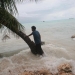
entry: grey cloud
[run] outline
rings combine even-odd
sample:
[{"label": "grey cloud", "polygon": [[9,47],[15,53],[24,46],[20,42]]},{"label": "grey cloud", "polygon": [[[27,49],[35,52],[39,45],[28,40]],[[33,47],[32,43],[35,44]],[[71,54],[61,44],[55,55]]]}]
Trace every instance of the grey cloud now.
[{"label": "grey cloud", "polygon": [[63,6],[63,4],[57,7],[54,7],[49,9],[41,10],[30,12],[25,12],[28,14],[48,14],[56,12],[65,10],[69,9],[73,7],[73,5],[69,5],[69,3],[67,6],[66,2]]},{"label": "grey cloud", "polygon": [[37,22],[38,22],[40,17],[22,17],[18,18],[19,22],[23,24],[26,23]]},{"label": "grey cloud", "polygon": [[[60,12],[66,11],[67,10],[73,7],[75,7],[75,0],[67,0],[69,1],[65,0],[61,0],[61,3],[60,4],[56,6],[56,5],[52,7],[48,7],[47,9],[45,8],[46,9],[36,10],[34,8],[34,11],[28,11],[30,12],[26,11],[24,12],[28,14],[29,15],[33,15],[31,14],[35,15],[38,14],[37,18],[36,16],[32,17],[34,16],[30,17],[21,17],[18,19],[21,23],[32,22],[40,21],[43,17],[49,14]],[[68,14],[67,13],[68,17],[70,13],[67,12]],[[20,15],[22,13],[21,11]],[[63,18],[62,16],[61,18]],[[58,16],[57,15],[57,17],[58,17]],[[59,17],[60,19],[60,16]],[[65,16],[65,18],[66,18],[66,17]]]}]

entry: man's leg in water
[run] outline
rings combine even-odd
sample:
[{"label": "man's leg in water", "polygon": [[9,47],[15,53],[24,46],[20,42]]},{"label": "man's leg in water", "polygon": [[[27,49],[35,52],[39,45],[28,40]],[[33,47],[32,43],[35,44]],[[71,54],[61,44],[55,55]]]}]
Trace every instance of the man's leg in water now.
[{"label": "man's leg in water", "polygon": [[42,55],[43,55],[44,52],[43,51],[41,47],[41,44],[36,44],[36,50],[37,54]]}]

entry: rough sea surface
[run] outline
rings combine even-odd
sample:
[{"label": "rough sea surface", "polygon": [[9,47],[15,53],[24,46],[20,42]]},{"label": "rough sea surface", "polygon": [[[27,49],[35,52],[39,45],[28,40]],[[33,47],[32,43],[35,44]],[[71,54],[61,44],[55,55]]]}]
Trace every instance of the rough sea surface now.
[{"label": "rough sea surface", "polygon": [[[20,38],[18,39],[14,37],[14,36],[10,34],[10,39],[6,40],[6,43],[4,40],[4,42],[0,39],[0,71],[0,75],[13,75],[17,75],[25,70],[37,70],[42,68],[46,68],[50,70],[50,72],[52,72],[54,74],[58,72],[58,68],[57,70],[58,65],[62,64],[63,63],[69,63],[72,67],[72,71],[75,75],[75,40],[70,37],[73,35],[75,35],[75,19],[68,19],[68,20],[52,21],[46,22],[30,23],[22,24],[24,25],[26,30],[25,29],[26,34],[30,34],[31,32],[31,26],[35,25],[38,31],[40,32],[42,40],[43,41],[45,42],[45,45],[42,46],[42,48],[45,54],[42,58],[42,56],[38,56],[37,54],[37,56],[33,55],[25,42]],[[0,34],[0,37],[1,39],[2,38],[2,34]],[[34,41],[32,36],[29,37]],[[10,73],[11,70],[11,74]]]}]

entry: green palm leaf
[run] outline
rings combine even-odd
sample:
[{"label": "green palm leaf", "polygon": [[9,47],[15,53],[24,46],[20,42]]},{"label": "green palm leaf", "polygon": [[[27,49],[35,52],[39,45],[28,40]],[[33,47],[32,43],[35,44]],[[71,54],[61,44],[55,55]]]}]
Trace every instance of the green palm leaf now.
[{"label": "green palm leaf", "polygon": [[22,0],[0,0],[0,7],[1,7],[9,11],[9,13],[14,14],[18,13],[16,6],[16,2],[24,1]]},{"label": "green palm leaf", "polygon": [[[25,1],[23,0],[0,0],[0,7],[1,7],[7,10],[9,13],[14,14],[18,13],[17,7],[16,6],[17,1],[18,2]],[[39,0],[31,0],[29,1],[33,1],[37,2]]]},{"label": "green palm leaf", "polygon": [[23,31],[24,30],[24,26],[18,22],[16,18],[9,13],[9,12],[2,8],[0,8],[0,27],[1,27],[5,26],[11,30],[12,29],[17,31],[20,30],[18,31]]},{"label": "green palm leaf", "polygon": [[[22,0],[0,0],[0,28],[2,32],[3,28],[6,28],[3,26],[7,26],[6,27],[14,32],[15,31],[22,31],[23,32],[25,28],[24,27],[23,25],[19,23],[17,19],[13,16],[11,16],[15,14],[19,12],[18,11],[16,7],[16,3],[19,2],[24,1]],[[29,0],[32,1],[36,1],[37,2],[39,0]]]}]

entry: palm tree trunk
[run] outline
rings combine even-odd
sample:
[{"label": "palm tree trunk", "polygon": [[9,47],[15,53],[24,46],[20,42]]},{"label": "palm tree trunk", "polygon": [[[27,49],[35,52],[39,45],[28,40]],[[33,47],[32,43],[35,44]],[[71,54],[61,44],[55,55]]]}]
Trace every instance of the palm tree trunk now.
[{"label": "palm tree trunk", "polygon": [[36,53],[35,49],[36,51],[35,44],[33,41],[32,42],[30,38],[26,36],[27,35],[20,31],[17,32],[13,31],[14,32],[24,40],[28,45],[30,49],[33,54],[37,54]]},{"label": "palm tree trunk", "polygon": [[[20,29],[18,29],[19,28],[14,26],[14,22],[16,24],[20,23],[15,19],[15,17],[14,17],[5,10],[0,8],[0,24],[1,24],[7,27],[8,28],[12,31],[17,34],[17,35],[20,36],[28,45],[32,53],[34,54],[36,54],[36,51],[35,51],[35,43],[33,41],[31,41],[29,37],[26,37],[26,34],[23,33]],[[8,17],[8,16],[10,16]],[[10,21],[12,21],[10,22]],[[13,22],[11,23],[11,22]],[[11,20],[10,20],[11,19]],[[14,20],[13,19],[14,19]],[[13,24],[12,23],[13,23]]]},{"label": "palm tree trunk", "polygon": [[[28,36],[21,31],[17,31],[11,27],[11,29],[9,29],[15,33],[25,41],[28,45],[30,49],[33,54],[36,54],[35,49],[35,43],[32,41],[31,40],[29,37],[26,37]],[[5,25],[8,29],[9,27]]]},{"label": "palm tree trunk", "polygon": [[27,35],[20,31],[16,32],[15,33],[21,37],[28,45],[30,49],[33,54],[36,54],[36,52],[35,49],[36,51],[35,44],[33,41],[32,42],[30,38],[26,36]]},{"label": "palm tree trunk", "polygon": [[6,26],[8,28],[15,33],[25,41],[28,45],[30,49],[33,54],[36,54],[35,48],[36,50],[35,45],[36,44],[32,41],[31,40],[29,37],[26,37],[28,36],[21,31],[15,29],[11,27],[11,28],[7,25],[3,24],[6,22],[1,23]]}]

